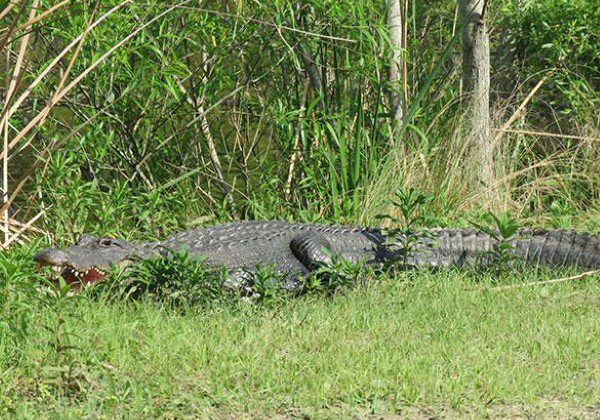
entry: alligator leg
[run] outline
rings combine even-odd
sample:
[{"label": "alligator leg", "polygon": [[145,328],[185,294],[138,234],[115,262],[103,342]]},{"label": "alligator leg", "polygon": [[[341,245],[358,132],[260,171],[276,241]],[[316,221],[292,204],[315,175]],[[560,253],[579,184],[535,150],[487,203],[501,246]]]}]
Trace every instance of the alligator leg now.
[{"label": "alligator leg", "polygon": [[333,250],[331,245],[325,237],[316,233],[305,233],[307,234],[298,235],[290,241],[290,248],[295,257],[310,271],[313,271],[323,266],[331,266]]},{"label": "alligator leg", "polygon": [[[298,268],[289,272],[280,272],[284,275],[280,279],[282,282],[282,286],[286,291],[294,293],[301,293],[303,288],[303,283],[302,278],[308,276],[320,267],[333,265],[331,257],[333,250],[331,245],[327,239],[321,235],[312,232],[310,233],[300,234],[292,239],[289,244],[290,249],[295,258],[300,262],[303,269],[298,270]],[[251,296],[254,294],[251,286],[252,282],[252,273],[244,270],[237,269],[233,269],[228,271],[225,287],[231,290],[240,291]]]}]

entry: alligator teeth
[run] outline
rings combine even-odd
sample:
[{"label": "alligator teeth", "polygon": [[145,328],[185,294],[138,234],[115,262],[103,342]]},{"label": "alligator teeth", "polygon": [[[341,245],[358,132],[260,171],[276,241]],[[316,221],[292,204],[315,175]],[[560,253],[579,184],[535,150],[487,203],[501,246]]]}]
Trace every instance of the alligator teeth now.
[{"label": "alligator teeth", "polygon": [[[62,275],[71,276],[83,281],[86,280],[94,282],[107,275],[106,272],[95,267],[92,267],[81,271],[71,266],[62,266],[52,265],[47,267],[52,271],[53,275],[58,276]],[[93,276],[91,279],[87,276]]]}]

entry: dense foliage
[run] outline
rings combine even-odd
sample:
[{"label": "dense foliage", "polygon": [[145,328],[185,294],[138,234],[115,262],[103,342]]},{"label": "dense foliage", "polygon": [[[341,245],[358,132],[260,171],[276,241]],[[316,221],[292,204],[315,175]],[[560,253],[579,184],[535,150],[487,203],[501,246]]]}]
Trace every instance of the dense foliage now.
[{"label": "dense foliage", "polygon": [[[59,89],[77,80],[40,125],[25,134],[11,154],[12,187],[35,165],[34,176],[15,200],[19,220],[27,220],[43,207],[45,228],[56,238],[68,240],[84,230],[126,235],[133,230],[159,236],[190,223],[237,218],[284,218],[374,222],[374,216],[385,211],[392,190],[416,185],[435,197],[428,206],[432,223],[443,223],[459,211],[481,206],[467,156],[468,145],[458,134],[461,114],[459,56],[454,5],[436,1],[410,3],[406,57],[408,65],[409,118],[401,136],[394,136],[390,119],[388,68],[390,53],[383,2],[225,2],[207,5],[186,1],[175,4],[112,1],[70,4],[35,25],[18,93],[49,67],[71,40],[83,35],[26,98],[10,119],[14,139]],[[510,128],[557,131],[582,136],[597,136],[597,12],[590,2],[514,2],[491,11],[494,101],[498,127],[511,115],[536,83],[553,67],[554,72],[532,101],[531,107]],[[508,133],[499,138],[497,173],[503,201],[496,204],[530,215],[598,209],[598,141],[567,140]],[[321,80],[321,89],[311,81],[308,62]],[[20,40],[18,30],[13,37],[13,50]],[[68,78],[56,87],[65,71]]]},{"label": "dense foliage", "polygon": [[587,114],[597,119],[596,111],[599,104],[598,89],[600,82],[600,32],[597,25],[600,21],[600,12],[595,2],[590,0],[562,1],[515,1],[507,2],[502,6],[501,14],[505,26],[504,45],[511,49],[511,54],[523,75],[536,74],[543,70],[554,69],[558,71],[557,76],[553,79],[549,90],[538,101],[538,107],[550,107],[563,114],[568,114],[575,120]]}]

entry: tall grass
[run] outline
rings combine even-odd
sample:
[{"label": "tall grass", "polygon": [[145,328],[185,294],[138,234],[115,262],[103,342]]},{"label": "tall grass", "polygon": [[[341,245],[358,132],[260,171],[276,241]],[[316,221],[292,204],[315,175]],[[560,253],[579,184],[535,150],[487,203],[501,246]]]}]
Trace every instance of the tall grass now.
[{"label": "tall grass", "polygon": [[[397,88],[388,81],[390,48],[383,2],[290,3],[256,4],[231,1],[205,7],[190,1],[162,2],[110,1],[73,5],[67,2],[9,4],[1,13],[5,29],[0,35],[2,51],[9,57],[2,116],[4,197],[2,208],[5,244],[29,240],[36,229],[43,229],[52,240],[68,240],[86,229],[122,235],[159,235],[201,222],[242,218],[284,218],[374,223],[376,215],[388,212],[389,195],[399,187],[417,186],[436,198],[429,205],[430,223],[447,223],[482,206],[482,188],[473,180],[477,163],[471,159],[471,143],[461,132],[462,109],[453,7],[442,2],[409,6],[406,58],[408,76],[401,82],[409,100],[401,135],[394,131],[389,96]],[[542,70],[533,89],[527,76],[502,61],[496,68],[495,125],[498,129],[496,173],[501,200],[488,206],[512,210],[541,223],[553,212],[572,214],[598,210],[598,123],[593,113],[570,114],[567,128],[562,114],[550,106],[544,108],[531,98],[548,97],[545,89],[571,69]],[[574,93],[580,103],[596,104],[597,98],[583,76]],[[506,86],[507,74],[524,83]],[[500,17],[496,36],[506,29]],[[546,135],[551,128],[556,137]]]}]

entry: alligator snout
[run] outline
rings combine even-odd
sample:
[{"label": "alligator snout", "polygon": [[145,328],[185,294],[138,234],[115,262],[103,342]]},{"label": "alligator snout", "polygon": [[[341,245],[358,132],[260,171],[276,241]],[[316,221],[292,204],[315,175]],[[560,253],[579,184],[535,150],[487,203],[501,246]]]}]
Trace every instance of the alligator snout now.
[{"label": "alligator snout", "polygon": [[62,251],[56,249],[48,248],[37,253],[34,257],[34,259],[38,264],[54,266],[61,266],[66,265],[68,261],[67,254]]}]

